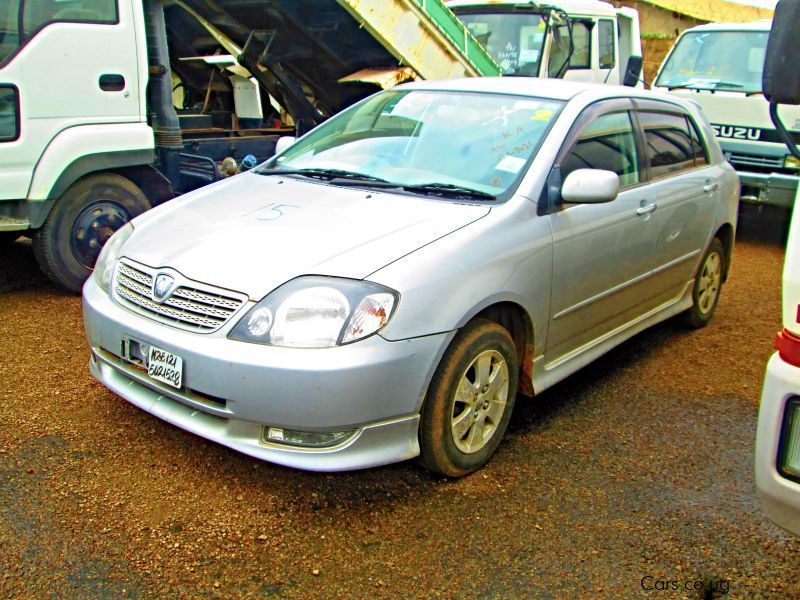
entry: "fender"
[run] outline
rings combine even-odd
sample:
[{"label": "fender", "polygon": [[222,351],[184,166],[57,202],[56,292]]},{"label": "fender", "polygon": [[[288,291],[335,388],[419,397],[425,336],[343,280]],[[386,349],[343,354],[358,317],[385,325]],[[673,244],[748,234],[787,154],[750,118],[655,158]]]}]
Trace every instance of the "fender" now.
[{"label": "fender", "polygon": [[54,203],[70,185],[87,174],[117,168],[152,164],[154,160],[154,142],[152,129],[144,122],[107,125],[85,125],[72,127],[62,131],[50,142],[36,165],[26,204],[32,228],[41,227]]}]

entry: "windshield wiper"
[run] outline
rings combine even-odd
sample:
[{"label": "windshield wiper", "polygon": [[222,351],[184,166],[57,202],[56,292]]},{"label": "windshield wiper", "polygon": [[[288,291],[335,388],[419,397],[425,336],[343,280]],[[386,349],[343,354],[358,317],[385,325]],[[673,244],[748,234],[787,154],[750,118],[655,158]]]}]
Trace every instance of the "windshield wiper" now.
[{"label": "windshield wiper", "polygon": [[685,89],[708,90],[713,91],[721,87],[725,87],[739,89],[744,87],[743,85],[735,82],[717,81],[706,81],[702,82],[689,83],[674,85],[666,85],[668,91],[679,89]]},{"label": "windshield wiper", "polygon": [[406,191],[440,195],[454,197],[465,197],[484,200],[497,200],[494,195],[467,187],[444,183],[432,182],[433,183],[417,184],[412,185],[404,184],[397,186]]},{"label": "windshield wiper", "polygon": [[260,175],[298,175],[305,176],[327,180],[344,179],[356,181],[360,181],[384,183],[389,183],[387,180],[361,173],[339,169],[325,168],[306,168],[302,169],[268,169],[255,171]]}]

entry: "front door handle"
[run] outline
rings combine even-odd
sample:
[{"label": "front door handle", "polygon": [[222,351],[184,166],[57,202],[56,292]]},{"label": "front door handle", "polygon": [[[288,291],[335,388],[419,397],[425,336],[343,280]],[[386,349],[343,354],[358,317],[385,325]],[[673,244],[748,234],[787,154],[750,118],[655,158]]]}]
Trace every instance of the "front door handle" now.
[{"label": "front door handle", "polygon": [[125,87],[125,79],[123,75],[119,74],[104,74],[99,77],[99,86],[101,90],[108,92],[117,92],[122,91]]},{"label": "front door handle", "polygon": [[704,192],[712,192],[716,190],[719,186],[718,182],[714,182],[708,184],[704,186]]},{"label": "front door handle", "polygon": [[651,213],[655,211],[657,207],[657,203],[652,203],[652,204],[638,208],[636,212],[637,215],[645,215]]}]

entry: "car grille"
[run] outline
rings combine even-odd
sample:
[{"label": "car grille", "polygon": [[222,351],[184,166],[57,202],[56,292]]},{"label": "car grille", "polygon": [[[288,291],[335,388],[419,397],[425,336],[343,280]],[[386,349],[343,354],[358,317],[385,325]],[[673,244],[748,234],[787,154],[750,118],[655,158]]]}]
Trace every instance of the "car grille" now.
[{"label": "car grille", "polygon": [[243,294],[180,278],[177,287],[166,301],[160,303],[153,300],[152,283],[157,270],[123,258],[118,264],[115,275],[114,290],[115,299],[121,304],[134,312],[157,321],[188,331],[207,333],[215,331],[224,325],[241,307],[248,298]]},{"label": "car grille", "polygon": [[773,169],[782,169],[784,162],[783,157],[771,157],[747,154],[736,153],[732,153],[728,159],[733,165],[737,165]]}]

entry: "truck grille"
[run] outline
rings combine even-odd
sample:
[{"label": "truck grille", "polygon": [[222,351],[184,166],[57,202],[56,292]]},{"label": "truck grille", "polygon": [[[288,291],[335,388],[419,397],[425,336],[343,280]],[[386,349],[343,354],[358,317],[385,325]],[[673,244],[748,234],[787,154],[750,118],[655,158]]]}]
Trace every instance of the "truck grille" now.
[{"label": "truck grille", "polygon": [[218,288],[183,278],[177,277],[177,287],[167,299],[160,303],[154,300],[152,289],[153,279],[158,270],[123,258],[117,265],[114,283],[114,296],[119,303],[132,311],[154,320],[188,331],[207,333],[215,331],[224,325],[241,307],[248,298],[243,294]]},{"label": "truck grille", "polygon": [[729,162],[736,166],[745,166],[769,169],[782,169],[784,161],[783,157],[771,157],[747,154],[733,153],[729,157]]}]

